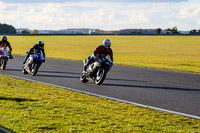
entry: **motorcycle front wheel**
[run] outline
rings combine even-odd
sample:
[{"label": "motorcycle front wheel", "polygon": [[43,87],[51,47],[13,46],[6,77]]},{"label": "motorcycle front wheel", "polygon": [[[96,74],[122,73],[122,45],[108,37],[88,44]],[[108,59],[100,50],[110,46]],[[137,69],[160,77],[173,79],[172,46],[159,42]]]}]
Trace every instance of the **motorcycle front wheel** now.
[{"label": "motorcycle front wheel", "polygon": [[4,70],[5,70],[7,62],[7,59],[1,59],[1,69]]},{"label": "motorcycle front wheel", "polygon": [[95,80],[95,84],[99,85],[102,84],[105,79],[106,75],[106,73],[105,69],[99,69],[97,72],[97,74]]}]

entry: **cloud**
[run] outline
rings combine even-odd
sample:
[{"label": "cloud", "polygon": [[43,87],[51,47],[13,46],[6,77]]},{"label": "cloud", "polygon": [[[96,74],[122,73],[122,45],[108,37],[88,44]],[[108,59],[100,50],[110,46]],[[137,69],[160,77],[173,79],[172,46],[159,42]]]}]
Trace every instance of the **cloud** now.
[{"label": "cloud", "polygon": [[156,3],[159,2],[157,3],[170,2],[185,2],[189,0],[128,0],[131,2],[149,2]]},{"label": "cloud", "polygon": [[165,3],[168,2],[166,3],[170,2],[168,3],[175,2],[186,2],[189,0],[122,0],[124,1],[120,0],[105,0],[108,2],[142,2],[155,3]]},{"label": "cloud", "polygon": [[57,3],[72,2],[76,2],[80,0],[0,0],[1,1],[7,3]]},{"label": "cloud", "polygon": [[[70,28],[97,28],[107,30],[112,30],[130,28],[157,28],[159,27],[163,29],[167,28],[171,28],[175,26],[179,29],[186,30],[192,29],[199,28],[200,19],[200,4],[195,4],[190,2],[186,3],[169,3],[171,2],[158,3],[159,1],[153,0],[147,0],[157,2],[157,3],[149,3],[145,0],[140,0],[145,3],[137,3],[139,0],[135,0],[131,0],[134,3],[128,3],[130,0],[124,0],[123,3],[115,2],[111,2],[112,0],[106,0],[112,3],[105,3],[101,1],[97,2],[92,2],[88,0],[87,2],[78,0],[69,0],[72,2],[65,0],[65,3],[59,3],[61,2],[53,3],[14,3],[6,4],[0,1],[0,22],[10,24],[17,28],[41,29],[45,29],[56,30]],[[179,1],[173,0],[177,2]]]},{"label": "cloud", "polygon": [[185,2],[189,0],[122,0],[124,1],[120,0],[0,0],[0,1],[8,3],[58,3],[73,2],[123,2],[121,3],[128,2],[141,2],[156,3],[160,3],[171,2],[169,3],[174,2]]},{"label": "cloud", "polygon": [[184,19],[191,19],[196,17],[200,17],[200,6],[198,5],[194,5],[192,6],[191,6],[184,8],[180,10],[178,16],[179,14],[179,18]]}]

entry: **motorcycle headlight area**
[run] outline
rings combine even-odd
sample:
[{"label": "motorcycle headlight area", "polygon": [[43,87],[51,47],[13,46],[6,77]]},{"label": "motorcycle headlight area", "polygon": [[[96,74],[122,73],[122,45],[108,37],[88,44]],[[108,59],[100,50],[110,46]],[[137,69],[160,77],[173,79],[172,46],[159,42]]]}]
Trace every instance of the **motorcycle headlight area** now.
[{"label": "motorcycle headlight area", "polygon": [[97,67],[101,67],[101,64],[99,62],[95,62],[94,65]]},{"label": "motorcycle headlight area", "polygon": [[105,62],[106,65],[110,66],[113,65],[109,62]]},{"label": "motorcycle headlight area", "polygon": [[36,53],[35,55],[34,53],[33,58],[39,58],[39,57]]}]

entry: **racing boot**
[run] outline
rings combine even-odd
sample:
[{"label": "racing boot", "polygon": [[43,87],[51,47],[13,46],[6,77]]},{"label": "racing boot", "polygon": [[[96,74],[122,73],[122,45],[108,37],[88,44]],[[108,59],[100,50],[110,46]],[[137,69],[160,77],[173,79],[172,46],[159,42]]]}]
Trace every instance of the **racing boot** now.
[{"label": "racing boot", "polygon": [[31,67],[29,66],[32,66],[28,63],[26,64],[25,65],[26,70],[30,73],[31,71]]},{"label": "racing boot", "polygon": [[84,62],[83,71],[84,74],[86,72],[87,66],[87,62],[88,62],[85,58]]},{"label": "racing boot", "polygon": [[92,56],[88,56],[88,59],[86,63],[83,64],[85,64],[83,70],[84,71],[86,72],[86,70],[89,65],[90,64],[95,61],[93,57]]}]

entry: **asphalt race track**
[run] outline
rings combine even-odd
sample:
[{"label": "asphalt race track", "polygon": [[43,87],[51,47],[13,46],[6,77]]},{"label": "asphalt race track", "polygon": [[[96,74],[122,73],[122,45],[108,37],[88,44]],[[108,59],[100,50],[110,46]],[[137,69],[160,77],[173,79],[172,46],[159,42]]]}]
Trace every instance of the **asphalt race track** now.
[{"label": "asphalt race track", "polygon": [[40,67],[39,71],[36,76],[26,75],[22,74],[21,70],[24,57],[15,55],[13,60],[9,60],[7,65],[6,70],[0,70],[0,73],[3,73],[43,82],[57,85],[71,88],[79,90],[106,96],[124,100],[151,106],[174,111],[187,114],[196,116],[200,117],[200,74],[191,73],[187,72],[181,72],[165,70],[160,70],[148,68],[144,68],[125,66],[114,65],[112,69],[111,69],[102,85],[95,85],[92,81],[85,84],[80,82],[79,78],[82,70],[82,62],[78,61],[74,61],[51,59],[46,59],[46,62]]}]

